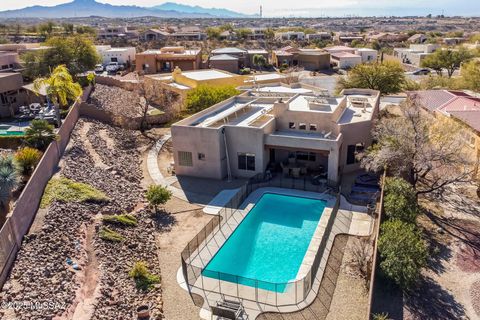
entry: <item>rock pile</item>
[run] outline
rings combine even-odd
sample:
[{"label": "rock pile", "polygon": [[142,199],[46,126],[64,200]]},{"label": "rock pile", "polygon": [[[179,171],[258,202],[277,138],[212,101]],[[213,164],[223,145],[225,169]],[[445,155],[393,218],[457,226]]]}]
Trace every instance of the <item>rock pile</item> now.
[{"label": "rock pile", "polygon": [[[134,132],[106,125],[96,121],[80,119],[72,135],[71,141],[63,158],[60,174],[71,179],[88,184],[104,192],[111,199],[106,204],[53,202],[48,209],[41,230],[26,237],[11,273],[10,279],[5,285],[0,297],[3,302],[39,303],[43,302],[54,303],[53,308],[42,308],[0,309],[0,318],[11,316],[14,319],[51,319],[56,316],[64,318],[66,309],[71,309],[76,297],[77,289],[82,286],[73,268],[66,261],[70,259],[80,264],[80,268],[84,268],[86,262],[85,234],[82,230],[82,226],[94,224],[97,230],[101,227],[97,214],[133,213],[138,221],[138,226],[126,228],[113,227],[115,231],[121,234],[125,240],[119,243],[105,242],[95,234],[92,245],[99,263],[100,295],[94,304],[93,319],[136,319],[136,307],[143,305],[151,305],[151,319],[162,319],[161,285],[148,292],[137,291],[133,280],[127,274],[137,260],[146,261],[152,273],[160,276],[154,236],[155,224],[150,218],[150,213],[144,209],[143,191],[141,187],[142,173],[140,167],[140,154],[137,148],[141,143],[136,137]],[[85,137],[106,166],[96,166],[85,143]],[[86,136],[80,132],[85,121],[91,124]],[[109,138],[110,145],[97,134],[101,129]]]},{"label": "rock pile", "polygon": [[96,84],[95,89],[90,96],[88,102],[94,105],[98,108],[111,112],[118,115],[122,115],[128,117],[140,117],[142,108],[138,104],[140,98],[137,93],[113,86],[109,86],[100,84]]}]

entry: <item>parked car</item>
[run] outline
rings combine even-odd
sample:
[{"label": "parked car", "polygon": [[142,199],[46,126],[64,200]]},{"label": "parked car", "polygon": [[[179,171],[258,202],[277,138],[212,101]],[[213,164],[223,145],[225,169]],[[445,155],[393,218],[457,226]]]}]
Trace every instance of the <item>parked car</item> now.
[{"label": "parked car", "polygon": [[109,73],[115,73],[119,71],[120,69],[120,64],[119,66],[118,62],[111,62],[107,65],[106,70]]},{"label": "parked car", "polygon": [[100,73],[104,72],[104,66],[101,64],[97,64],[94,69],[95,73]]},{"label": "parked car", "polygon": [[412,72],[408,72],[407,74],[418,76],[421,75],[427,75],[431,73],[430,69],[424,68],[420,69],[418,69]]}]

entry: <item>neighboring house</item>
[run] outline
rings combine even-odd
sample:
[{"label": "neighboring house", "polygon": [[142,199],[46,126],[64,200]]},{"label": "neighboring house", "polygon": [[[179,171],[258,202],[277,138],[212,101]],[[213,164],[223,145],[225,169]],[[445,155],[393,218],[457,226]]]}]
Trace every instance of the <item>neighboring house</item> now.
[{"label": "neighboring house", "polygon": [[379,33],[377,34],[373,34],[368,36],[367,38],[369,42],[392,43],[397,43],[407,41],[409,37],[408,35],[401,33]]},{"label": "neighboring house", "polygon": [[462,37],[454,37],[450,38],[443,38],[442,42],[446,45],[450,46],[454,46],[462,43],[465,42],[466,39]]},{"label": "neighboring house", "polygon": [[183,70],[195,70],[200,69],[201,61],[201,49],[186,49],[183,47],[165,47],[158,50],[148,50],[144,52],[136,54],[136,71],[142,71],[147,74],[151,74],[165,72],[172,72],[177,67]]},{"label": "neighboring house", "polygon": [[266,28],[250,28],[251,32],[248,36],[248,39],[251,40],[264,40],[265,38],[265,34]]},{"label": "neighboring house", "polygon": [[326,51],[322,49],[304,49],[296,48],[289,46],[272,52],[272,64],[279,68],[283,66],[292,67],[301,67],[307,70],[311,70],[313,71],[329,69],[330,67],[330,54]]},{"label": "neighboring house", "polygon": [[109,27],[100,28],[97,32],[97,37],[100,39],[113,39],[117,38],[134,39],[138,39],[139,37],[139,33],[135,30],[129,30],[128,27],[122,26],[107,26]]},{"label": "neighboring house", "polygon": [[221,48],[213,50],[210,55],[209,62],[209,67],[212,68],[223,70],[234,73],[238,73],[240,69],[245,68],[250,68],[255,67],[253,63],[253,57],[256,55],[261,55],[265,57],[268,63],[268,52],[263,49],[257,49],[247,50],[239,48],[231,47]]},{"label": "neighboring house", "polygon": [[371,131],[378,113],[380,92],[364,89],[346,89],[337,97],[320,95],[307,92],[298,92],[296,88],[279,87],[277,91],[272,85],[267,92],[247,92],[222,102],[174,124],[171,128],[175,170],[177,175],[222,179],[228,176],[246,178],[265,173],[267,169],[274,171],[280,169],[281,164],[288,165],[292,160],[304,168],[304,174],[311,172],[326,171],[329,185],[338,185],[342,173],[358,170],[359,164],[356,155],[372,144]]},{"label": "neighboring house", "polygon": [[334,36],[334,40],[341,43],[350,43],[354,41],[354,40],[359,41],[364,41],[364,36],[363,36],[359,34],[351,34],[339,33]]},{"label": "neighboring house", "polygon": [[0,72],[10,72],[18,70],[21,68],[19,56],[17,52],[9,51],[0,51]]},{"label": "neighboring house", "polygon": [[308,34],[307,33],[306,38],[308,41],[321,40],[325,41],[332,40],[332,36],[331,33],[327,32],[318,32],[320,33]]},{"label": "neighboring house", "polygon": [[103,64],[107,64],[111,62],[117,62],[121,64],[131,64],[135,61],[136,51],[136,47],[129,47],[113,48],[107,44],[102,46],[96,46],[97,53],[100,55]]},{"label": "neighboring house", "polygon": [[409,48],[394,48],[394,56],[403,63],[410,64],[420,67],[422,62],[424,58],[432,53],[440,47],[436,44],[411,44]]},{"label": "neighboring house", "polygon": [[325,48],[326,51],[330,53],[331,57],[331,63],[341,69],[348,69],[367,61],[368,58],[372,59],[374,54],[370,51],[371,49],[362,50],[345,46],[334,46]]},{"label": "neighboring house", "polygon": [[478,165],[480,161],[480,99],[462,91],[444,90],[426,90],[424,91],[417,91],[409,92],[408,95],[411,99],[416,99],[423,108],[430,113],[436,116],[444,116],[464,124],[467,129],[465,136],[466,144],[471,148],[472,160],[477,162],[475,169],[477,177],[480,179],[480,173],[478,169]]},{"label": "neighboring house", "polygon": [[23,79],[21,73],[16,73],[0,72],[0,117],[10,117],[14,115],[17,111],[20,106],[25,102],[25,93],[23,89]]},{"label": "neighboring house", "polygon": [[304,32],[289,31],[285,32],[275,33],[275,39],[280,40],[286,41],[291,40],[300,41],[305,40],[305,34]]},{"label": "neighboring house", "polygon": [[0,51],[11,52],[17,53],[20,54],[27,52],[32,52],[49,49],[51,47],[41,45],[40,43],[11,43],[7,44],[0,44]]},{"label": "neighboring house", "polygon": [[422,44],[426,42],[428,38],[427,37],[425,34],[415,34],[413,35],[407,39],[408,42],[416,44]]},{"label": "neighboring house", "polygon": [[368,48],[359,48],[355,50],[355,54],[361,56],[362,63],[376,62],[378,57],[378,53],[377,50],[372,49]]},{"label": "neighboring house", "polygon": [[148,29],[141,34],[141,39],[148,42],[149,41],[159,41],[168,39],[170,33],[164,30],[154,29]]}]

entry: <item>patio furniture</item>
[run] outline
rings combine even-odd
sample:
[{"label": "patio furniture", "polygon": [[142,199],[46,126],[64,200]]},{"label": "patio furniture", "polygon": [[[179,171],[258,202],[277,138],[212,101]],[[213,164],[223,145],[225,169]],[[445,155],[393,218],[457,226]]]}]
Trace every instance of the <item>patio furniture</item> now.
[{"label": "patio furniture", "polygon": [[300,172],[301,168],[295,167],[296,168],[292,168],[291,171],[293,177],[296,178],[300,178]]},{"label": "patio furniture", "polygon": [[300,174],[302,175],[306,175],[307,173],[307,168],[306,166],[302,166],[300,169]]},{"label": "patio furniture", "polygon": [[282,169],[282,174],[286,177],[287,175],[288,177],[290,173],[290,169],[282,163],[280,163],[280,165]]},{"label": "patio furniture", "polygon": [[42,108],[40,104],[38,103],[33,103],[29,105],[29,107],[30,111],[35,112],[35,113],[40,111]]},{"label": "patio furniture", "polygon": [[217,301],[217,306],[211,306],[212,315],[217,316],[217,319],[230,319],[232,320],[241,319],[244,313],[244,309],[243,305],[239,302],[232,301],[228,300],[224,300],[220,301]]}]

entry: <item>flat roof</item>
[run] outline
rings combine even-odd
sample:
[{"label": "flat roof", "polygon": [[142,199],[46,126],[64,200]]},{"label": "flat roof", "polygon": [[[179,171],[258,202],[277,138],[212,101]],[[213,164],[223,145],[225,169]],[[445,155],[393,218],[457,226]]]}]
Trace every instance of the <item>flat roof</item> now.
[{"label": "flat roof", "polygon": [[188,71],[182,72],[182,75],[188,78],[199,81],[204,80],[218,79],[225,78],[230,78],[234,75],[216,70],[210,69],[206,69],[204,70],[192,71]]},{"label": "flat roof", "polygon": [[256,81],[272,80],[277,79],[281,79],[285,78],[285,76],[277,73],[267,73],[269,74],[264,74],[254,75],[253,78]]},{"label": "flat roof", "polygon": [[[294,98],[289,103],[288,109],[292,111],[312,112],[316,112],[331,113],[336,109],[343,98],[341,97],[320,96],[308,95],[299,95]],[[313,107],[312,109],[312,105],[317,105],[317,108]]]},{"label": "flat roof", "polygon": [[284,93],[312,93],[312,90],[303,88],[302,87],[298,88],[291,88],[286,86],[278,85],[274,85],[270,86],[266,86],[259,88],[253,91],[263,92]]}]

